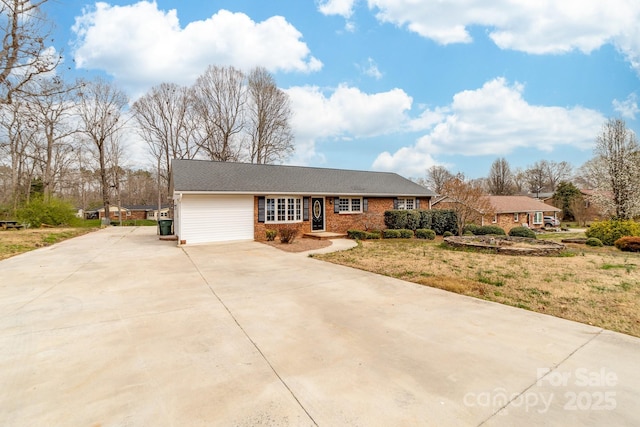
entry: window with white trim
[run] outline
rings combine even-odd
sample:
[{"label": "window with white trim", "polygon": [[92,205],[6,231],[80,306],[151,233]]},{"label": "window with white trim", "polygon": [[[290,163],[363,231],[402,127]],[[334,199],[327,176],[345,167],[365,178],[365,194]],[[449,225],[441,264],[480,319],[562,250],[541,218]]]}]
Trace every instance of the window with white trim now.
[{"label": "window with white trim", "polygon": [[533,224],[542,224],[543,222],[543,212],[542,212],[539,211],[534,213],[534,217]]},{"label": "window with white trim", "polygon": [[354,198],[344,198],[340,197],[339,200],[339,213],[362,213],[362,198],[358,197]]},{"label": "window with white trim", "polygon": [[397,209],[402,210],[412,210],[416,208],[416,205],[415,198],[398,198],[397,201]]},{"label": "window with white trim", "polygon": [[514,213],[514,222],[518,222],[519,220],[519,213]]},{"label": "window with white trim", "polygon": [[493,216],[492,223],[497,223],[498,221],[498,215],[496,214]]},{"label": "window with white trim", "polygon": [[269,197],[265,198],[265,218],[267,223],[293,223],[302,221],[302,198],[293,196],[280,196],[278,197]]}]

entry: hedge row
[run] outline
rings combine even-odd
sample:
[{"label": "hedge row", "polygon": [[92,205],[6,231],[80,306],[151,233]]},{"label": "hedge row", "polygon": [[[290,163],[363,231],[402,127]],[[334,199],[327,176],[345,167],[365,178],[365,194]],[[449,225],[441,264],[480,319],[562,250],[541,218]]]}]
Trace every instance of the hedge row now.
[{"label": "hedge row", "polygon": [[396,230],[401,229],[406,229],[414,231],[420,229],[432,229],[437,235],[441,235],[448,231],[453,234],[457,234],[457,226],[456,215],[453,210],[391,210],[384,213],[384,221],[387,228]]}]

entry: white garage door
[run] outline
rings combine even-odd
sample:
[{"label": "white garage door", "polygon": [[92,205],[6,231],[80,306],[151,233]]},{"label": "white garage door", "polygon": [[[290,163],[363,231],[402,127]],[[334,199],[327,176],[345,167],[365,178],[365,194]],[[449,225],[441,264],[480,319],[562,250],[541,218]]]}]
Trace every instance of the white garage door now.
[{"label": "white garage door", "polygon": [[241,240],[254,240],[254,234],[254,200],[252,196],[217,196],[183,195],[180,208],[180,240],[186,240],[186,244],[213,242]]}]

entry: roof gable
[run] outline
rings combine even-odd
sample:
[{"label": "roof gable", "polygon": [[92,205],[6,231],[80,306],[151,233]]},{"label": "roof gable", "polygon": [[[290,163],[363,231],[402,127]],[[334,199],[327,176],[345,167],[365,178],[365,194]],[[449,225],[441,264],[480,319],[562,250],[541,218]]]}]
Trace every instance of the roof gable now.
[{"label": "roof gable", "polygon": [[433,197],[436,193],[394,173],[346,170],[293,166],[253,164],[196,160],[183,160],[173,159],[172,164],[172,180],[173,192],[227,193],[246,194],[303,194],[334,195],[395,196]]}]

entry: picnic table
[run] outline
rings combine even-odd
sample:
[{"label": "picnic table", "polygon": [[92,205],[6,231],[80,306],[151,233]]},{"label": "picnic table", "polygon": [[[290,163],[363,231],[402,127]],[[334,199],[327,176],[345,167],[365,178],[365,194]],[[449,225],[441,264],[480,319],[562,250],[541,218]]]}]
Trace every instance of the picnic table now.
[{"label": "picnic table", "polygon": [[24,226],[22,224],[18,224],[18,221],[14,220],[0,220],[0,226],[3,230],[14,229],[22,229]]}]

